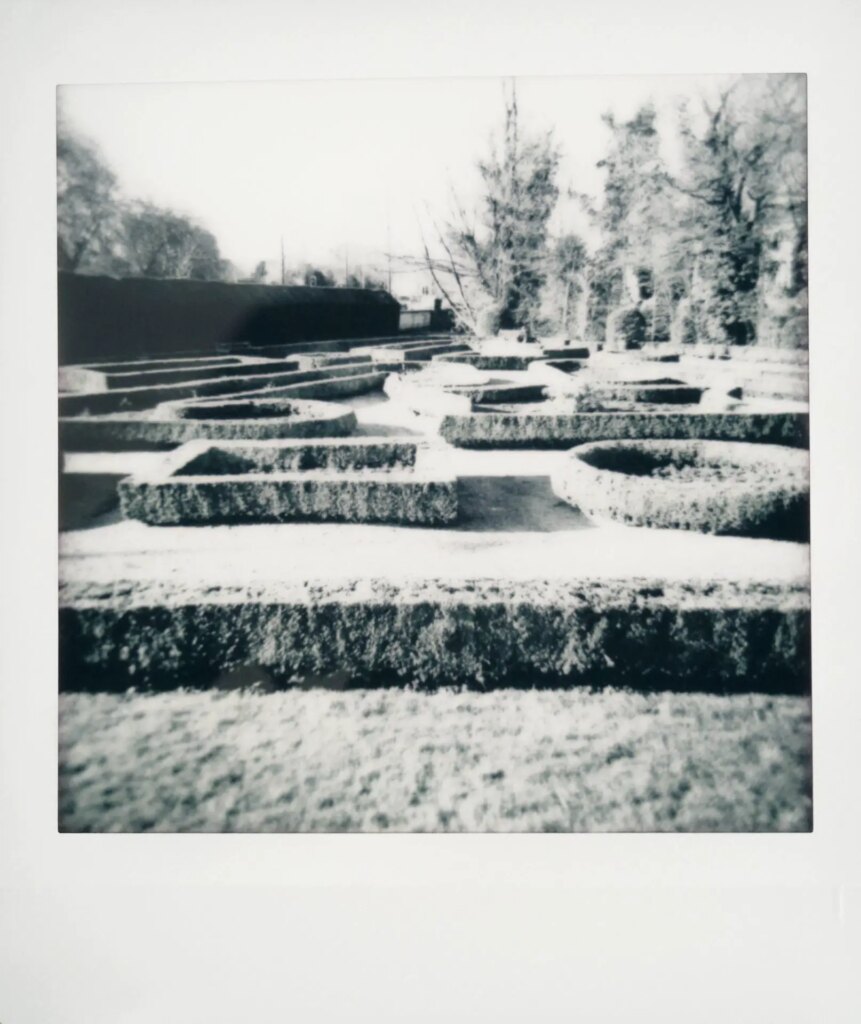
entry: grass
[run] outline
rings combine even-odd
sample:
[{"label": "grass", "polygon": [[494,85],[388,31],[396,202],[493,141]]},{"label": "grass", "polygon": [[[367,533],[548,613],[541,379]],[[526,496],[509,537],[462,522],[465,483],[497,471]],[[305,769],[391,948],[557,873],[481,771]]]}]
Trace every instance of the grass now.
[{"label": "grass", "polygon": [[426,694],[394,689],[342,691],[315,689],[274,693],[182,691],[158,695],[63,694],[60,698],[59,824],[63,831],[803,831],[811,829],[810,704],[806,697],[637,694],[624,690],[500,691],[485,694],[448,691]]}]

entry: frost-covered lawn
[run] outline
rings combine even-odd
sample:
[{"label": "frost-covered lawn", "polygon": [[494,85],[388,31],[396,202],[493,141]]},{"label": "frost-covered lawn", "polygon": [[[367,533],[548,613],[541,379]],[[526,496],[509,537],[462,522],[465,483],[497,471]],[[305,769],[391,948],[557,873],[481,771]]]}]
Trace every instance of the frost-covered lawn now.
[{"label": "frost-covered lawn", "polygon": [[269,694],[175,692],[162,695],[60,695],[60,827],[64,830],[264,831],[461,830],[471,831],[608,830],[794,831],[811,828],[810,700],[798,697],[638,694],[622,691],[499,691],[487,693],[299,690]]}]

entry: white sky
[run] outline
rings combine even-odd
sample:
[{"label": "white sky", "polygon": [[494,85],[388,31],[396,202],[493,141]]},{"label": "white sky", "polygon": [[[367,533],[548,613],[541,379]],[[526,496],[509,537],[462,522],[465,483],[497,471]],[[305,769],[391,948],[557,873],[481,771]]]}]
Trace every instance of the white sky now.
[{"label": "white sky", "polygon": [[[192,216],[216,235],[222,254],[247,272],[259,259],[277,261],[283,232],[288,265],[309,261],[343,266],[343,249],[348,248],[351,264],[377,261],[388,248],[387,223],[391,233],[391,252],[418,255],[422,241],[417,219],[427,206],[444,217],[452,184],[469,205],[476,186],[475,161],[487,152],[490,136],[502,124],[504,83],[498,79],[415,79],[149,85],[67,86],[60,89],[60,102],[71,125],[98,144],[128,197],[147,199]],[[712,76],[527,78],[516,81],[523,130],[553,130],[563,153],[559,185],[599,195],[603,176],[595,165],[604,153],[608,134],[599,117],[606,109],[627,118],[646,100],[653,99],[666,126],[677,98],[711,94],[723,80]],[[555,226],[584,231],[582,217],[571,203],[561,205]]]}]

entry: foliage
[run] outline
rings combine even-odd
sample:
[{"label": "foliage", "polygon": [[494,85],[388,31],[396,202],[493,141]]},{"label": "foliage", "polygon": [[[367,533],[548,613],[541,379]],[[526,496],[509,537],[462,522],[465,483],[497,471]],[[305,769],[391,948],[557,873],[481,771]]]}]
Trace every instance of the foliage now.
[{"label": "foliage", "polygon": [[588,253],[584,242],[577,234],[567,233],[556,239],[551,251],[550,272],[545,292],[550,308],[555,315],[552,321],[565,336],[578,335],[575,312],[578,304],[585,293],[585,280],[588,261]]},{"label": "foliage", "polygon": [[323,269],[309,265],[307,264],[302,273],[302,282],[305,286],[312,287],[331,287],[335,285],[334,276],[329,272]]},{"label": "foliage", "polygon": [[521,129],[515,93],[506,102],[501,148],[494,144],[488,157],[477,164],[482,183],[481,211],[474,223],[453,195],[453,221],[436,229],[444,256],[434,259],[425,245],[425,261],[437,285],[460,321],[474,331],[493,332],[501,328],[533,327],[538,316],[541,292],[547,280],[550,267],[548,222],[558,199],[557,175],[559,155],[550,133],[536,136],[525,135]]},{"label": "foliage", "polygon": [[261,260],[256,265],[251,275],[247,278],[241,279],[243,283],[247,283],[266,284],[268,276],[268,268],[265,260]]},{"label": "foliage", "polygon": [[809,437],[809,420],[806,413],[792,412],[761,413],[753,412],[710,413],[696,412],[667,412],[657,416],[651,411],[615,411],[563,414],[526,413],[516,414],[491,412],[467,415],[446,415],[440,426],[440,435],[454,447],[474,449],[569,449],[574,445],[603,440],[658,438],[663,439],[700,439],[753,442],[806,448]]},{"label": "foliage", "polygon": [[231,279],[234,275],[232,266],[221,258],[216,240],[212,234],[186,217],[148,202],[126,200],[121,195],[116,177],[93,144],[77,136],[70,130],[61,113],[58,120],[57,145],[57,192],[58,268],[69,271],[131,276],[212,280]]},{"label": "foliage", "polygon": [[768,330],[769,306],[784,299],[797,299],[806,288],[807,276],[806,166],[804,85],[801,76],[785,75],[742,79],[722,94],[716,107],[705,106],[707,121],[705,132],[697,133],[686,108],[681,110],[680,131],[685,151],[685,168],[676,187],[689,199],[682,222],[682,237],[693,263],[688,287],[697,337],[701,340],[733,344],[750,344]]},{"label": "foliage", "polygon": [[59,116],[57,139],[57,201],[58,265],[60,269],[72,271],[109,268],[116,256],[121,234],[121,225],[117,181],[94,145],[73,135]]},{"label": "foliage", "polygon": [[554,479],[554,491],[590,517],[637,526],[803,541],[807,539],[809,510],[807,453],[780,445],[756,445],[747,443],[668,441],[644,441],[602,442],[575,447],[565,466]]},{"label": "foliage", "polygon": [[217,243],[213,235],[186,218],[148,203],[133,203],[126,208],[123,217],[124,247],[132,274],[137,276],[165,278],[217,279],[221,277],[222,264]]},{"label": "foliage", "polygon": [[[663,339],[657,329],[662,320],[652,312],[659,302],[666,303],[677,284],[679,253],[675,246],[673,196],[667,171],[661,155],[655,108],[649,104],[640,108],[631,120],[619,123],[609,112],[603,119],[611,135],[607,156],[598,164],[606,173],[602,208],[593,214],[603,241],[595,254],[590,282],[589,306],[590,336],[604,339],[609,317],[619,307],[652,300],[648,337],[638,337],[638,341]],[[633,323],[633,315],[625,323]]]},{"label": "foliage", "polygon": [[348,274],[345,280],[346,287],[355,288],[361,288],[373,290],[386,290],[386,284],[380,277],[371,272],[362,272],[360,276],[355,273]]}]

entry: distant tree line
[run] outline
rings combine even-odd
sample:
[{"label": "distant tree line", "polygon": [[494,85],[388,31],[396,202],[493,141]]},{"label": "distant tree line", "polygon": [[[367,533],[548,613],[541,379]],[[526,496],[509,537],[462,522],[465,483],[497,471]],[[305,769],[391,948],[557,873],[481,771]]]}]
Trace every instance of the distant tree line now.
[{"label": "distant tree line", "polygon": [[679,105],[674,126],[682,165],[671,173],[663,158],[656,109],[645,103],[628,122],[604,115],[610,141],[599,166],[604,172],[603,195],[598,199],[567,190],[585,212],[598,241],[589,252],[585,241],[573,233],[551,233],[550,226],[562,193],[558,179],[560,155],[551,133],[536,136],[522,130],[514,91],[506,100],[501,141],[478,166],[482,184],[481,208],[471,217],[454,194],[447,220],[432,220],[437,237],[425,245],[422,260],[464,327],[480,334],[504,328],[524,328],[536,334],[560,332],[613,347],[627,347],[655,341],[702,342],[727,345],[761,343],[794,346],[807,345],[807,237],[805,93],[802,75],[743,77],[719,96],[717,103],[694,110],[686,101]]},{"label": "distant tree line", "polygon": [[60,118],[57,141],[57,191],[58,265],[61,270],[131,276],[224,280],[235,279],[235,271],[230,262],[222,258],[215,237],[203,227],[187,217],[149,202],[125,199],[121,194],[117,179],[93,144],[74,135]]},{"label": "distant tree line", "polygon": [[[83,273],[273,284],[282,284],[282,273],[271,274],[266,261],[260,261],[249,276],[241,278],[232,262],[222,257],[215,235],[191,218],[149,202],[124,198],[116,177],[94,144],[72,133],[62,116],[58,120],[57,149],[57,229],[58,267],[62,270]],[[330,268],[303,263],[284,269],[284,283],[320,287],[336,287],[336,276]],[[386,285],[375,272],[350,273],[343,283],[348,287],[383,289]]]}]

